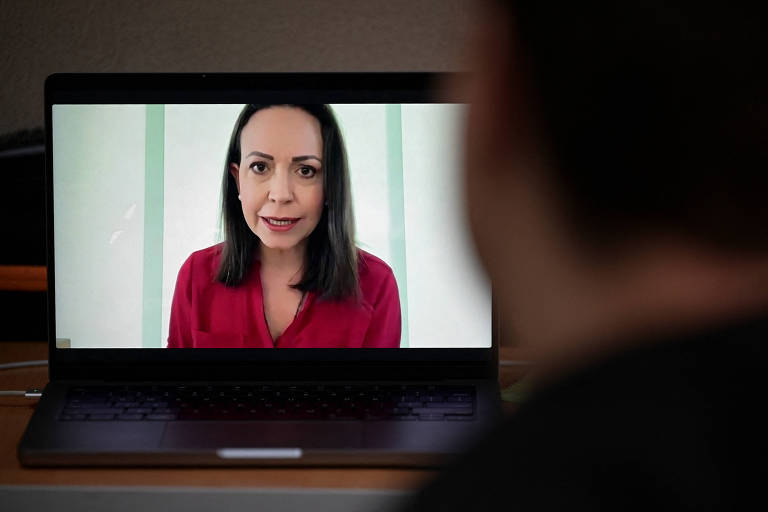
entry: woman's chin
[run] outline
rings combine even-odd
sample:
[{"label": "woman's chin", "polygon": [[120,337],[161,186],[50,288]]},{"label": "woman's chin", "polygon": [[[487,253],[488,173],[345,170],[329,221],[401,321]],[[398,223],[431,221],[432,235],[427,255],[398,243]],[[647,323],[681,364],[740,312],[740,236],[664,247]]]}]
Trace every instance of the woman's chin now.
[{"label": "woman's chin", "polygon": [[262,247],[272,250],[289,250],[293,249],[298,245],[298,241],[293,238],[295,237],[279,237],[284,239],[282,240],[273,235],[263,235],[257,234],[257,235],[261,242]]}]

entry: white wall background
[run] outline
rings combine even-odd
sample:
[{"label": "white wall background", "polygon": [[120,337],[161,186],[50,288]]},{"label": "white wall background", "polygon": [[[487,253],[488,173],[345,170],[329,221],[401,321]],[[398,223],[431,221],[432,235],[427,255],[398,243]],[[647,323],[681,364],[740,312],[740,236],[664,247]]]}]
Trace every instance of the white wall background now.
[{"label": "white wall background", "polygon": [[54,188],[56,192],[54,210],[56,225],[54,240],[56,264],[56,337],[71,340],[71,347],[141,347],[144,220],[145,106],[56,106],[53,112]]},{"label": "white wall background", "polygon": [[490,286],[476,258],[465,218],[460,174],[462,157],[460,150],[460,129],[466,109],[458,105],[402,105],[403,185],[405,201],[405,219],[408,295],[409,347],[490,347],[492,326]]},{"label": "white wall background", "polygon": [[332,106],[342,131],[347,150],[356,226],[356,240],[358,247],[375,255],[391,265],[392,257],[389,241],[389,199],[385,117],[385,105],[361,105],[337,104]]}]

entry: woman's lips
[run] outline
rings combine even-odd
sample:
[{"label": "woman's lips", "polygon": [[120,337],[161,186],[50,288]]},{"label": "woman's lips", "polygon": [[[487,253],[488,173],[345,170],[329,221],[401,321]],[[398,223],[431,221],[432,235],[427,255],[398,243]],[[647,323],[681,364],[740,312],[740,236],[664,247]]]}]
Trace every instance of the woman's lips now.
[{"label": "woman's lips", "polygon": [[281,232],[287,231],[293,228],[300,219],[301,218],[273,217],[260,217],[268,229],[272,231],[276,231]]}]

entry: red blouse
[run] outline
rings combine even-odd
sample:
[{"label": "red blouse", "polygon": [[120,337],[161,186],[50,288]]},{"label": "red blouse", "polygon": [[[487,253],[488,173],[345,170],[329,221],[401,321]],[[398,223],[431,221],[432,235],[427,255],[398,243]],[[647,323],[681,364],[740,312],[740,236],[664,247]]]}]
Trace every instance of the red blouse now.
[{"label": "red blouse", "polygon": [[359,303],[352,299],[341,301],[320,300],[315,292],[308,292],[303,306],[292,322],[276,340],[272,339],[265,319],[260,274],[260,262],[256,261],[253,268],[239,286],[230,288],[215,280],[222,248],[221,244],[192,253],[179,271],[171,309],[168,348],[360,348],[399,348],[401,329],[400,305],[397,285],[390,267],[380,259],[358,249],[358,267],[361,298]]}]

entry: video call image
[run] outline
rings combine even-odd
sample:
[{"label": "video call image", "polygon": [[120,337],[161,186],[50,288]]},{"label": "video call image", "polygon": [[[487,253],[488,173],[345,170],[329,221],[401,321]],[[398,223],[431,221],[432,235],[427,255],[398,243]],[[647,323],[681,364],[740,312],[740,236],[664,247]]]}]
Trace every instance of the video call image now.
[{"label": "video call image", "polygon": [[461,104],[135,105],[53,105],[52,121],[56,336],[60,348],[490,348],[492,327],[490,286],[476,258],[468,230],[461,192],[461,122],[467,107]]}]

